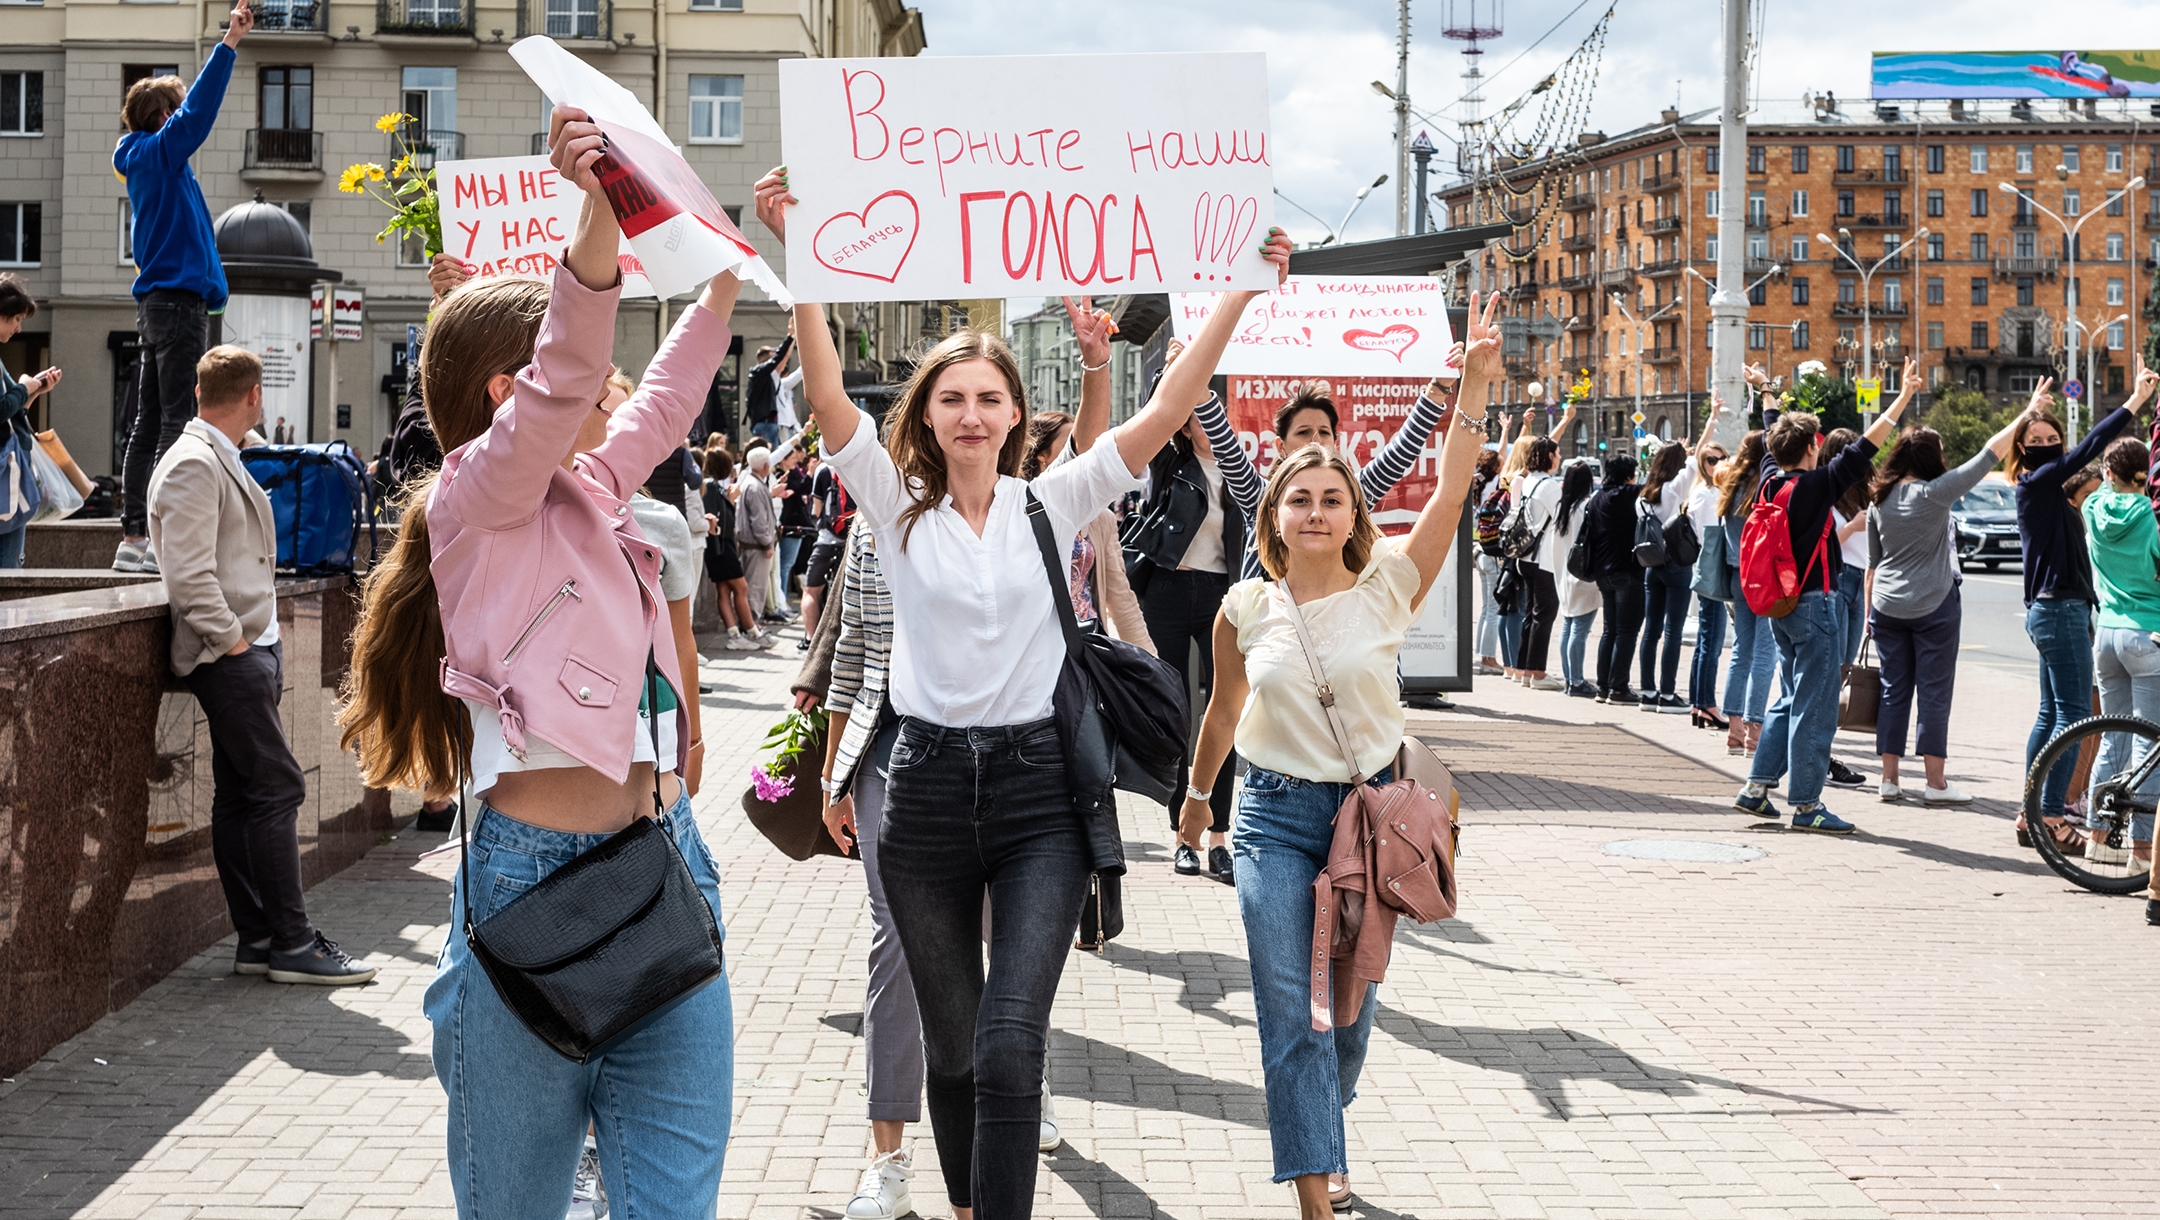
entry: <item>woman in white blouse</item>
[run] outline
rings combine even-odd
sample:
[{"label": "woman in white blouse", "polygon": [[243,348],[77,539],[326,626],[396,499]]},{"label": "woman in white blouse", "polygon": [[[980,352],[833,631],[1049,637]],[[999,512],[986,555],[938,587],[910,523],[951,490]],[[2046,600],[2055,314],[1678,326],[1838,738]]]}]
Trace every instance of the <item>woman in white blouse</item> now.
[{"label": "woman in white blouse", "polygon": [[[1075,935],[1090,871],[1125,871],[1113,814],[1083,819],[1077,811],[1052,713],[1066,648],[1027,506],[1041,502],[1059,555],[1069,555],[1077,533],[1107,505],[1138,485],[1140,471],[1187,419],[1243,310],[1259,292],[1227,292],[1185,358],[1172,367],[1147,407],[1076,457],[1027,482],[1018,477],[1027,424],[1024,384],[1011,351],[993,334],[960,330],[927,353],[887,416],[887,436],[849,400],[822,305],[797,306],[804,385],[826,455],[872,528],[895,614],[889,702],[901,719],[891,754],[877,864],[917,996],[923,1028],[928,1106],[948,1196],[958,1220],[1030,1216],[1035,1195],[1041,1088],[1050,1007]],[[783,241],[788,190],[785,170],[773,170],[756,187],[758,215]],[[1285,275],[1290,241],[1272,228],[1262,252]],[[991,912],[988,978],[981,948],[985,890]],[[1107,361],[1082,367],[1086,378],[1107,377]]]},{"label": "woman in white blouse", "polygon": [[[1698,564],[1694,585],[1698,607],[1697,641],[1690,665],[1688,701],[1692,709],[1692,723],[1697,727],[1723,730],[1728,727],[1726,718],[1719,713],[1716,690],[1718,668],[1721,661],[1727,622],[1727,603],[1704,592],[1700,577],[1702,566]],[[1717,509],[1720,491],[1714,480],[1715,470],[1728,456],[1724,448],[1708,440],[1698,448],[1691,463],[1696,475],[1685,509],[1700,541],[1707,546],[1714,530],[1723,531]],[[1717,409],[1719,398],[1712,396],[1713,411]],[[1721,551],[1717,562],[1723,563]]]},{"label": "woman in white blouse", "polygon": [[[1275,1181],[1294,1181],[1303,1220],[1319,1220],[1349,1194],[1342,1109],[1353,1096],[1377,1006],[1371,989],[1356,1023],[1316,1032],[1311,1015],[1313,883],[1327,863],[1335,815],[1355,775],[1332,733],[1291,615],[1303,615],[1359,765],[1375,785],[1389,782],[1404,723],[1397,682],[1398,653],[1456,533],[1483,434],[1484,410],[1500,371],[1493,303],[1482,313],[1473,293],[1464,385],[1443,447],[1439,486],[1404,539],[1380,537],[1352,470],[1331,450],[1310,445],[1276,462],[1256,520],[1256,545],[1272,582],[1246,579],[1231,588],[1215,624],[1216,681],[1193,766],[1194,788],[1207,791],[1233,744],[1249,766],[1232,835],[1239,905],[1247,936],[1260,1034]],[[1206,800],[1188,798],[1182,813],[1188,835],[1196,835],[1212,814]]]}]

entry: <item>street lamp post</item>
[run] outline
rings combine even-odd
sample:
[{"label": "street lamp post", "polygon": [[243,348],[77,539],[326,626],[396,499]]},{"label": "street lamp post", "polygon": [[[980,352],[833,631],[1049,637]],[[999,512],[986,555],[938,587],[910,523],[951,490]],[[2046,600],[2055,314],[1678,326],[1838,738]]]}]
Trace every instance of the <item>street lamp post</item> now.
[{"label": "street lamp post", "polygon": [[[1742,294],[1743,300],[1758,287],[1786,269],[1779,263],[1773,263],[1769,269],[1759,278],[1746,286]],[[1692,266],[1683,268],[1686,275],[1692,276],[1703,284],[1714,305],[1717,295],[1717,282],[1703,275]],[[1741,357],[1744,365],[1744,349]],[[1692,431],[1692,419],[1690,419],[1690,428]],[[1743,379],[1743,389],[1746,383]]]},{"label": "street lamp post", "polygon": [[2095,335],[2115,325],[2128,322],[2132,316],[2126,312],[2100,323],[2097,328],[2089,327],[2074,317],[2069,320],[2069,326],[2084,329],[2086,336],[2086,372],[2084,383],[2088,391],[2097,395],[2095,353],[2100,340]]},{"label": "street lamp post", "polygon": [[[1634,415],[1639,418],[1643,416],[1642,366],[1644,345],[1644,334],[1647,327],[1683,303],[1679,297],[1657,310],[1638,320],[1629,308],[1620,293],[1610,293],[1609,301],[1629,322],[1635,330],[1637,367],[1634,395],[1635,404]],[[1688,425],[1692,431],[1692,419]]]},{"label": "street lamp post", "polygon": [[[1840,243],[1826,234],[1818,233],[1817,238],[1830,247],[1836,255],[1861,274],[1861,301],[1863,320],[1862,351],[1862,380],[1872,379],[1871,281],[1874,274],[1891,261],[1922,240],[1929,234],[1929,229],[1923,226],[1912,237],[1905,240],[1870,265],[1864,266]],[[1849,242],[1852,236],[1847,228],[1839,227],[1839,237]]]},{"label": "street lamp post", "polygon": [[[2077,232],[2085,222],[2104,211],[2106,206],[2144,186],[2146,181],[2141,175],[2133,178],[2121,188],[2109,195],[2100,206],[2085,212],[2074,225],[2027,193],[2008,182],[1998,182],[1999,189],[2016,197],[2027,207],[2040,211],[2056,222],[2065,236],[2065,256],[2067,268],[2067,313],[2073,321],[2083,302],[2076,275]],[[2076,369],[2076,337],[2074,328],[2066,326],[2066,340],[2069,345],[2065,370],[2074,377]],[[2080,403],[2079,398],[2070,397],[2067,442],[2075,443]],[[2067,178],[2068,170],[2063,166],[2057,166],[2058,179]]]}]

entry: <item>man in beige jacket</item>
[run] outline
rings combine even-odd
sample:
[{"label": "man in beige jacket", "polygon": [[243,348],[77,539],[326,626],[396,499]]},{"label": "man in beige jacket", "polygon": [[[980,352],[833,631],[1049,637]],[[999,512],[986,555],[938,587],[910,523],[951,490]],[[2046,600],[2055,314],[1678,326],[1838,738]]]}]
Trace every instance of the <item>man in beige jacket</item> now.
[{"label": "man in beige jacket", "polygon": [[276,539],[271,503],[240,462],[239,444],[262,419],[262,361],[244,348],[226,344],[205,352],[196,367],[197,414],[156,464],[148,489],[148,528],[167,591],[173,627],[171,664],[197,698],[208,726],[213,752],[212,846],[214,859],[239,941],[233,970],[282,982],[340,985],[366,982],[376,974],[312,928],[305,911],[296,823],[306,793],[304,777],[288,745],[278,708],[283,674],[274,582]]}]

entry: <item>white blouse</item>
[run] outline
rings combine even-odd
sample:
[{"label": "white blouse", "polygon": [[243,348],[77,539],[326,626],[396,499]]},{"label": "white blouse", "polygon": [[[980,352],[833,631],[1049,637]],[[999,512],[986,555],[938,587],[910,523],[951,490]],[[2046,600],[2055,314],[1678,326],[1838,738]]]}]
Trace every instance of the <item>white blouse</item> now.
[{"label": "white blouse", "polygon": [[1042,474],[1031,483],[1009,476],[999,478],[983,533],[978,537],[949,497],[916,519],[908,532],[899,516],[915,499],[877,436],[877,423],[865,412],[852,439],[838,451],[823,451],[874,532],[880,567],[892,594],[895,619],[889,695],[896,712],[950,728],[1024,724],[1046,718],[1067,650],[1026,504],[1030,488],[1047,510],[1057,556],[1069,556],[1080,530],[1115,499],[1139,485],[1116,446],[1116,429],[1106,433],[1085,453]]}]

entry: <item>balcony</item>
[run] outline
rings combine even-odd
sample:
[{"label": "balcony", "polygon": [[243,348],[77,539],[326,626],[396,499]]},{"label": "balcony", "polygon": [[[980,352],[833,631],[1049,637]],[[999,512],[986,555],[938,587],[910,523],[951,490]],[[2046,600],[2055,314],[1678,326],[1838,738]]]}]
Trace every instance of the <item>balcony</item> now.
[{"label": "balcony", "polygon": [[1752,277],[1767,274],[1781,265],[1776,261],[1765,257],[1755,257],[1751,256],[1745,259],[1744,267],[1745,273]]},{"label": "balcony", "polygon": [[1834,171],[1833,180],[1836,185],[1891,185],[1902,184],[1908,181],[1908,174],[1901,169],[1855,169]]},{"label": "balcony", "polygon": [[1647,176],[1640,180],[1640,190],[1652,194],[1681,189],[1684,185],[1682,175],[1676,172],[1667,174]]},{"label": "balcony", "polygon": [[434,168],[437,162],[464,159],[464,133],[453,131],[403,129],[391,135],[389,155],[394,159],[405,152],[401,139],[410,146],[414,168],[424,170]]},{"label": "balcony", "polygon": [[1557,282],[1559,288],[1569,292],[1586,290],[1595,286],[1597,276],[1585,274],[1565,277],[1560,278]]},{"label": "balcony", "polygon": [[[1866,307],[1866,316],[1896,318],[1906,316],[1909,311],[1909,305],[1901,301],[1897,303],[1878,302]],[[1863,306],[1861,302],[1855,301],[1847,302],[1841,301],[1833,304],[1831,313],[1835,317],[1859,318],[1863,316]]]},{"label": "balcony", "polygon": [[1564,196],[1560,201],[1561,209],[1567,211],[1577,211],[1591,209],[1595,203],[1594,196],[1588,193]]},{"label": "balcony", "polygon": [[2059,260],[2055,258],[2023,257],[1993,259],[1994,275],[1999,279],[2007,279],[2017,276],[2028,275],[2053,279],[2058,275]]},{"label": "balcony", "polygon": [[1657,217],[1645,223],[1644,229],[1647,234],[1654,235],[1680,232],[1684,226],[1684,218],[1678,215]]},{"label": "balcony", "polygon": [[273,40],[291,39],[302,41],[320,41],[328,39],[328,0],[262,0],[257,8],[256,22],[251,36],[271,36]]},{"label": "balcony", "polygon": [[[2146,212],[2141,219],[2141,226],[2148,230],[2160,230],[2160,210]],[[2160,181],[2157,177],[2155,181]]]},{"label": "balcony", "polygon": [[2021,210],[2013,214],[2012,223],[2012,228],[2027,229],[2038,229],[2037,212]]},{"label": "balcony", "polygon": [[319,182],[323,176],[323,138],[322,133],[308,130],[254,128],[245,132],[242,179],[251,182]]},{"label": "balcony", "polygon": [[1563,328],[1567,332],[1587,332],[1593,327],[1590,317],[1583,315],[1571,315],[1566,321]]},{"label": "balcony", "polygon": [[1520,300],[1534,297],[1539,291],[1541,286],[1535,280],[1527,280],[1506,287],[1503,291],[1506,297],[1512,300]]},{"label": "balcony", "polygon": [[1593,234],[1577,234],[1563,239],[1561,243],[1561,249],[1565,251],[1584,251],[1594,249],[1597,244],[1597,237]]},{"label": "balcony", "polygon": [[612,0],[519,0],[517,36],[544,35],[559,42],[595,42],[612,44]]},{"label": "balcony", "polygon": [[1641,275],[1654,279],[1680,275],[1686,265],[1685,260],[1677,259],[1649,262],[1639,268]]},{"label": "balcony", "polygon": [[1683,355],[1682,348],[1676,345],[1656,345],[1643,351],[1643,357],[1649,364],[1667,364],[1680,362]]},{"label": "balcony", "polygon": [[442,45],[444,40],[465,40],[471,45],[477,45],[474,0],[377,0],[377,39],[392,45]]},{"label": "balcony", "polygon": [[1628,286],[1633,283],[1636,274],[1634,268],[1618,268],[1605,271],[1597,277],[1600,288],[1609,289]]},{"label": "balcony", "polygon": [[1880,214],[1865,214],[1840,218],[1839,223],[1848,228],[1857,229],[1903,229],[1909,227],[1912,221],[1911,215],[1903,212],[1891,212]]}]

